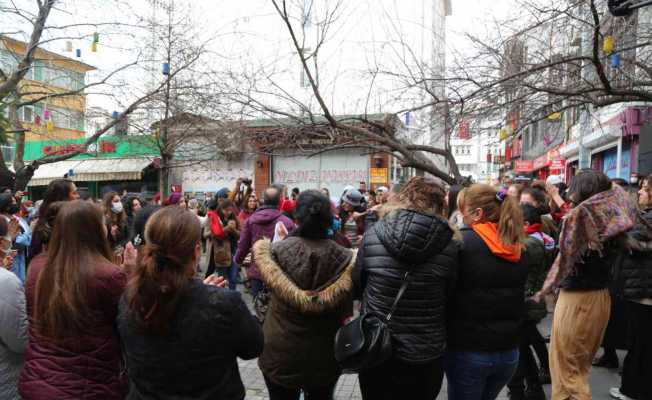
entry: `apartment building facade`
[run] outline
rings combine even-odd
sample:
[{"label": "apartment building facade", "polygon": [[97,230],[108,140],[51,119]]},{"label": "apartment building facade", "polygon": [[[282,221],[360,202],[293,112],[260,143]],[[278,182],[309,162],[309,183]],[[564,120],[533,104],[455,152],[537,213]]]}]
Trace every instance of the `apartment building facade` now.
[{"label": "apartment building facade", "polygon": [[[26,131],[26,141],[54,140],[68,140],[84,138],[86,129],[85,123],[86,101],[86,95],[84,91],[87,73],[95,68],[87,64],[59,54],[39,48],[36,52],[34,62],[24,78],[19,84],[20,100],[22,102],[38,99],[44,99],[32,105],[26,105],[18,109],[18,117]],[[16,69],[21,57],[25,54],[27,43],[4,36],[0,36],[0,67],[5,73],[9,73]],[[55,97],[49,97],[55,94],[60,95]],[[48,121],[52,122],[48,128]]]}]

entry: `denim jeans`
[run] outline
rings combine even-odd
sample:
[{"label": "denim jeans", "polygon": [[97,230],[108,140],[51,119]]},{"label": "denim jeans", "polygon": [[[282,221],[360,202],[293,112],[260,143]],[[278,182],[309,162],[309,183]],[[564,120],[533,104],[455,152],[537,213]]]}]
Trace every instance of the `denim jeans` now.
[{"label": "denim jeans", "polygon": [[262,280],[253,278],[250,278],[249,283],[250,281],[251,294],[254,299],[263,288],[263,284]]},{"label": "denim jeans", "polygon": [[228,281],[230,285],[228,285],[230,290],[236,290],[239,270],[238,265],[234,262],[229,266],[218,266],[215,268],[218,276],[222,277]]},{"label": "denim jeans", "polygon": [[234,290],[236,290],[239,276],[239,265],[232,260],[232,264],[231,265],[228,273],[229,289]]},{"label": "denim jeans", "polygon": [[503,388],[510,380],[517,368],[519,360],[519,353],[518,349],[501,352],[462,352],[450,351],[445,355],[444,366],[448,384],[448,400],[494,400]]}]

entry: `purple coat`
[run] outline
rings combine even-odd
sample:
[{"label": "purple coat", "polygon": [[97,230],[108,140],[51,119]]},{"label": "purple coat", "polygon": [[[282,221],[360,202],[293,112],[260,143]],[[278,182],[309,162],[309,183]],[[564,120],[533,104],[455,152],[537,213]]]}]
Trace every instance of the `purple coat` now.
[{"label": "purple coat", "polygon": [[127,393],[128,385],[121,355],[121,348],[115,322],[118,312],[118,303],[126,285],[127,277],[122,269],[108,262],[100,263],[95,267],[94,275],[88,277],[87,304],[91,312],[85,333],[67,336],[63,341],[55,341],[39,335],[35,327],[38,323],[35,317],[36,286],[39,274],[46,267],[47,255],[43,253],[33,259],[29,267],[25,287],[29,325],[29,340],[25,356],[25,362],[19,382],[18,390],[22,399],[29,400],[53,399],[98,400],[123,400]]},{"label": "purple coat", "polygon": [[[274,236],[274,229],[278,221],[282,222],[290,233],[295,227],[294,222],[285,216],[275,207],[267,206],[263,206],[247,219],[242,229],[235,258],[236,263],[241,264],[252,249],[253,245],[259,240],[266,238],[271,240]],[[260,272],[253,259],[251,265],[247,270],[247,274],[250,279],[261,279]]]}]

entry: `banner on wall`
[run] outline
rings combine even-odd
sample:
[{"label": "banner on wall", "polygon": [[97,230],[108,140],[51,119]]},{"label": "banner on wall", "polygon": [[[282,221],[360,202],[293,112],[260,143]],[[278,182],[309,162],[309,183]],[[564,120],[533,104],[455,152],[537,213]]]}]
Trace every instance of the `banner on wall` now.
[{"label": "banner on wall", "polygon": [[361,155],[361,149],[347,149],[335,152],[325,153],[312,157],[291,155],[285,156],[274,156],[272,160],[272,175],[273,183],[283,184],[289,187],[297,187],[301,190],[327,188],[333,196],[338,196],[343,192],[345,187],[351,185],[358,188],[359,182],[369,182],[369,158]]}]

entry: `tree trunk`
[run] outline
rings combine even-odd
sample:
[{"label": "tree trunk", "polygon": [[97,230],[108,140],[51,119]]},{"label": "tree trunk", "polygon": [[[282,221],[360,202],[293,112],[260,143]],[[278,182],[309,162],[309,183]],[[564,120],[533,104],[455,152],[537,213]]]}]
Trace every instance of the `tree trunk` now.
[{"label": "tree trunk", "polygon": [[159,175],[159,191],[161,195],[161,201],[168,197],[169,193],[169,178],[171,157],[167,155],[162,155],[161,160]]},{"label": "tree trunk", "polygon": [[8,188],[13,188],[14,186],[15,180],[15,176],[3,163],[0,167],[0,186]]},{"label": "tree trunk", "polygon": [[16,171],[15,179],[15,183],[14,187],[16,191],[25,191],[29,182],[33,176],[35,171],[30,165],[22,168]]}]

